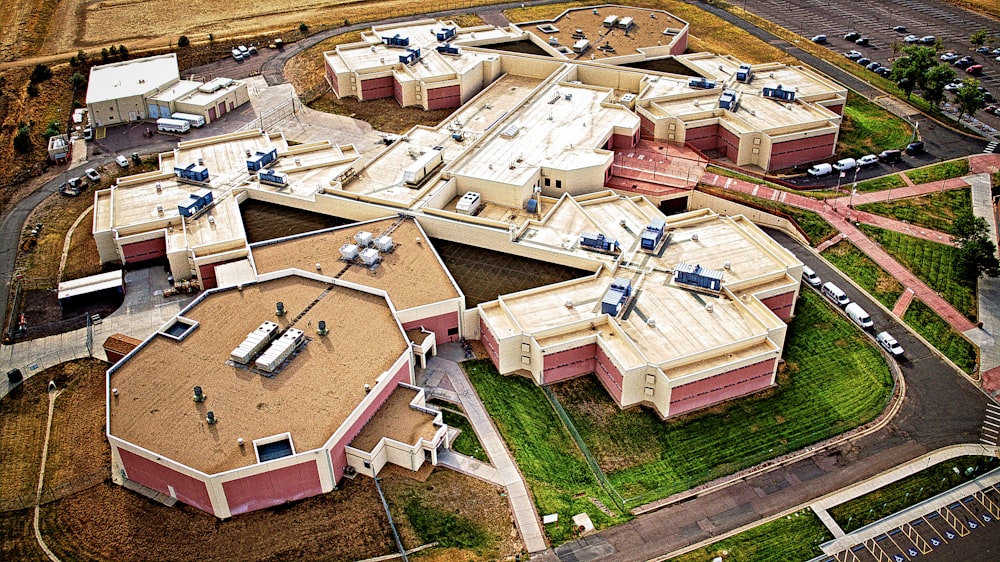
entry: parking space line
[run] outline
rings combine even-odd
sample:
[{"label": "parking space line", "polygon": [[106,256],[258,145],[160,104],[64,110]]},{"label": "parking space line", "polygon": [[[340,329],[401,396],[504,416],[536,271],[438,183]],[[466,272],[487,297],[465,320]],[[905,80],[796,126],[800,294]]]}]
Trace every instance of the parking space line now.
[{"label": "parking space line", "polygon": [[[934,525],[934,519],[939,519],[938,524],[943,525],[944,523],[937,512],[933,512],[922,517],[927,523],[932,531],[936,534],[938,538],[945,543],[949,542],[948,540],[937,526]],[[932,546],[935,542],[934,537],[931,537]]]},{"label": "parking space line", "polygon": [[973,495],[986,509],[991,514],[995,520],[1000,519],[1000,507],[982,491],[976,491]]},{"label": "parking space line", "polygon": [[[896,547],[897,552],[906,558],[911,558],[907,556],[907,550],[913,547],[902,543],[902,539],[906,538],[900,529],[898,528],[891,531],[886,535],[888,538]],[[898,559],[895,556],[894,559]]]},{"label": "parking space line", "polygon": [[864,545],[873,556],[876,562],[892,562],[890,557],[881,547],[877,542],[877,539],[869,539],[864,542]]},{"label": "parking space line", "polygon": [[970,533],[969,529],[965,526],[963,522],[957,518],[954,513],[952,513],[951,508],[958,506],[954,504],[951,506],[941,507],[938,511],[947,524],[951,526],[960,537],[964,537]]},{"label": "parking space line", "polygon": [[909,523],[905,523],[899,528],[922,554],[926,554],[932,551],[932,549],[930,545],[916,529]]},{"label": "parking space line", "polygon": [[840,562],[860,562],[860,560],[857,556],[852,549],[847,549],[834,555],[834,559]]}]

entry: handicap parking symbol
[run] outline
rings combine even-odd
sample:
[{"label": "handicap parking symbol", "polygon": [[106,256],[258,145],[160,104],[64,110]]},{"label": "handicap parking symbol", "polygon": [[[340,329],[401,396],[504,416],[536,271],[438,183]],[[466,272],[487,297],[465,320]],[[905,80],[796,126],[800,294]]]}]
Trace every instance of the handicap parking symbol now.
[{"label": "handicap parking symbol", "polygon": [[992,520],[991,516],[987,515],[983,515],[982,518],[983,522],[991,522]]},{"label": "handicap parking symbol", "polygon": [[941,545],[941,543],[938,539],[934,538],[931,538],[930,541],[932,546],[937,547]]},{"label": "handicap parking symbol", "polygon": [[976,522],[972,521],[968,521],[968,525],[970,528],[971,529],[975,529],[979,526],[978,525]]},{"label": "handicap parking symbol", "polygon": [[956,535],[953,533],[949,531],[946,531],[945,533],[945,537],[950,540],[952,540],[956,538]]},{"label": "handicap parking symbol", "polygon": [[919,553],[918,552],[915,548],[910,548],[907,550],[907,554],[908,554],[910,558],[916,557]]},{"label": "handicap parking symbol", "polygon": [[905,562],[905,558],[900,554],[896,554],[893,558],[894,562]]}]

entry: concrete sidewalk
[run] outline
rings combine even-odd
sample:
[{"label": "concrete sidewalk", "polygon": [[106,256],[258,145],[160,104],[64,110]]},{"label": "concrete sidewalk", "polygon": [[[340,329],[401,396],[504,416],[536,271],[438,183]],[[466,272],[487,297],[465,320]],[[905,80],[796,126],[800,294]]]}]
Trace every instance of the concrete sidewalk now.
[{"label": "concrete sidewalk", "polygon": [[544,551],[547,547],[538,516],[531,496],[518,469],[478,396],[465,374],[457,363],[465,359],[463,350],[456,344],[439,344],[438,355],[428,358],[426,369],[418,375],[418,383],[424,386],[433,395],[439,394],[435,389],[443,386],[445,393],[453,393],[460,399],[462,407],[476,434],[492,462],[493,467],[457,454],[445,454],[443,464],[464,473],[505,487],[515,520],[525,548],[530,553]]}]

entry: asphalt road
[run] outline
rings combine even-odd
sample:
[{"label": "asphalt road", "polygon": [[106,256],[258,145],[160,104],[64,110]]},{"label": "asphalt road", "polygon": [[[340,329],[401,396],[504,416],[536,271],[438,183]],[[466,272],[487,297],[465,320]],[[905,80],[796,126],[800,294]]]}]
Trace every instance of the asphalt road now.
[{"label": "asphalt road", "polygon": [[906,383],[906,393],[900,412],[883,428],[849,444],[826,450],[788,466],[738,482],[722,490],[639,517],[628,523],[602,531],[596,535],[556,548],[555,555],[564,562],[591,560],[647,560],[812,501],[816,498],[867,478],[935,449],[951,444],[977,442],[989,398],[969,381],[955,371],[838,272],[790,237],[776,230],[768,233],[816,271],[821,278],[833,281],[872,316],[876,331],[889,330],[906,350],[906,359],[899,364]]}]

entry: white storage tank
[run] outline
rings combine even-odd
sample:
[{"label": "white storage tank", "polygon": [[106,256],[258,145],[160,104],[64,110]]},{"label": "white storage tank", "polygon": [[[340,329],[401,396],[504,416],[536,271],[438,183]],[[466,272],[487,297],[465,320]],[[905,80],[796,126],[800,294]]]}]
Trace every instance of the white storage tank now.
[{"label": "white storage tank", "polygon": [[344,244],[340,250],[342,259],[348,260],[352,260],[356,258],[359,253],[359,249],[357,245],[353,244]]}]

